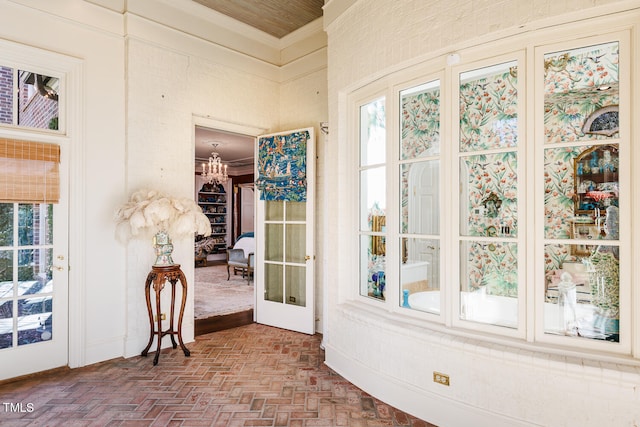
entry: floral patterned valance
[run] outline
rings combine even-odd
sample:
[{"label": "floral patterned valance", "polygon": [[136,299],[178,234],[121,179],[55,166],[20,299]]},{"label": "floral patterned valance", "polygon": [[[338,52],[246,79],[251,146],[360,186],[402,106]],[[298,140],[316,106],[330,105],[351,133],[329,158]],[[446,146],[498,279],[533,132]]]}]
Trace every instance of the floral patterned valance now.
[{"label": "floral patterned valance", "polygon": [[261,200],[273,201],[277,200],[302,202],[306,202],[306,186],[307,182],[306,171],[306,158],[307,142],[310,136],[309,131],[298,131],[287,134],[270,135],[259,138],[258,165],[258,178],[255,185],[259,191]]}]

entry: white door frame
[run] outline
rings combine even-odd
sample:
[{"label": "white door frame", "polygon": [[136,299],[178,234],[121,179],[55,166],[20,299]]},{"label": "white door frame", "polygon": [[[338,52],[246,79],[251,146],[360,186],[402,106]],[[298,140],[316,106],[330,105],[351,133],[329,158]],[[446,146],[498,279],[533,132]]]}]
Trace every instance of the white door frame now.
[{"label": "white door frame", "polygon": [[[267,131],[265,128],[261,128],[245,124],[234,123],[228,122],[205,116],[193,114],[192,119],[192,130],[197,126],[229,132],[256,138]],[[183,269],[188,280],[193,281],[195,267],[193,263],[189,265],[184,265]],[[192,132],[192,153],[191,157],[193,160],[192,169],[195,173],[196,168],[195,159],[195,132]],[[195,298],[194,291],[187,294],[188,303],[193,306]],[[256,200],[254,200],[254,218],[256,218]],[[253,316],[253,321],[256,322],[256,311],[254,308]],[[255,287],[254,285],[254,307],[256,302]],[[254,190],[254,198],[258,194]],[[254,274],[254,284],[255,282],[255,272]]]},{"label": "white door frame", "polygon": [[[68,276],[67,320],[68,324],[67,361],[69,367],[73,368],[85,365],[85,302],[83,286],[85,282],[85,220],[84,209],[85,203],[84,180],[85,176],[84,147],[81,140],[84,120],[83,60],[22,44],[0,39],[0,49],[2,60],[6,65],[21,69],[38,71],[48,75],[60,77],[60,91],[63,95],[59,102],[59,132],[31,132],[27,129],[15,128],[2,129],[2,135],[9,138],[28,139],[45,143],[59,144],[61,151],[61,189],[61,200],[69,200],[67,212],[68,219],[67,264],[73,263],[73,269],[64,269]],[[73,202],[69,196],[73,194]]]},{"label": "white door frame", "polygon": [[[265,201],[259,198],[260,190],[256,187],[256,222],[257,226],[255,231],[256,247],[256,260],[254,280],[256,297],[254,315],[256,322],[309,334],[315,334],[315,172],[315,130],[313,127],[296,129],[265,135],[261,135],[257,138],[273,136],[286,135],[297,132],[309,132],[309,137],[306,148],[306,212],[304,224],[306,228],[305,267],[305,306],[278,302],[264,300],[265,280],[265,237],[264,233],[265,215]],[[255,175],[258,180],[259,143],[256,146],[256,163]],[[295,265],[298,263],[290,263],[283,259],[283,264]],[[283,291],[283,297],[287,293]]]}]

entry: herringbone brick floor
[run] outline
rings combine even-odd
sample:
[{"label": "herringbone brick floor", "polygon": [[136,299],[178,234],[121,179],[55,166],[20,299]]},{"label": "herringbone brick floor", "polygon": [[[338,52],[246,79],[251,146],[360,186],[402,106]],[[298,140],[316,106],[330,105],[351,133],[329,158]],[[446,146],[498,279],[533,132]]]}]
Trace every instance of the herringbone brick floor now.
[{"label": "herringbone brick floor", "polygon": [[368,395],[323,365],[324,353],[320,348],[320,338],[256,324],[245,326],[200,336],[188,345],[192,357],[185,357],[180,348],[163,350],[157,366],[152,365],[153,355],[114,360],[76,369],[55,372],[0,385],[0,423],[3,427],[26,426],[326,426],[434,426],[406,414]]}]

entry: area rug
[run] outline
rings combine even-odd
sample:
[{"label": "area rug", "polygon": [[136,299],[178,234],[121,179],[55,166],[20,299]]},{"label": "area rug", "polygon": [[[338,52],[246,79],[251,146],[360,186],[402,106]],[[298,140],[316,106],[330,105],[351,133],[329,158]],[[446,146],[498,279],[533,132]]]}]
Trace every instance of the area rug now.
[{"label": "area rug", "polygon": [[212,265],[214,266],[201,267],[195,268],[194,281],[194,294],[195,298],[194,309],[194,317],[198,319],[238,312],[253,308],[254,302],[254,285],[253,278],[247,286],[247,279],[242,277],[241,272],[236,275],[231,272],[230,280],[227,280],[227,274],[226,265]]}]

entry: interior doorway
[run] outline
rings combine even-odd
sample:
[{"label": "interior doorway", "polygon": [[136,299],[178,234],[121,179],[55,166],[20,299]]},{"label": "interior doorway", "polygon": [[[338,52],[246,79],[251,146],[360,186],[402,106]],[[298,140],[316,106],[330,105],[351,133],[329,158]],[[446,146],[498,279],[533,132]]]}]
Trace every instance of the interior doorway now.
[{"label": "interior doorway", "polygon": [[[195,240],[194,297],[195,335],[211,332],[253,322],[253,311],[255,300],[254,284],[250,272],[242,269],[227,268],[227,249],[233,248],[239,238],[244,239],[242,247],[249,253],[251,245],[246,245],[253,237],[255,222],[253,193],[255,136],[248,134],[196,124],[194,128],[195,156],[194,196],[211,223],[212,235],[207,237],[197,236]],[[207,179],[205,172],[209,170],[209,162],[215,162],[219,159],[227,176]]]}]

